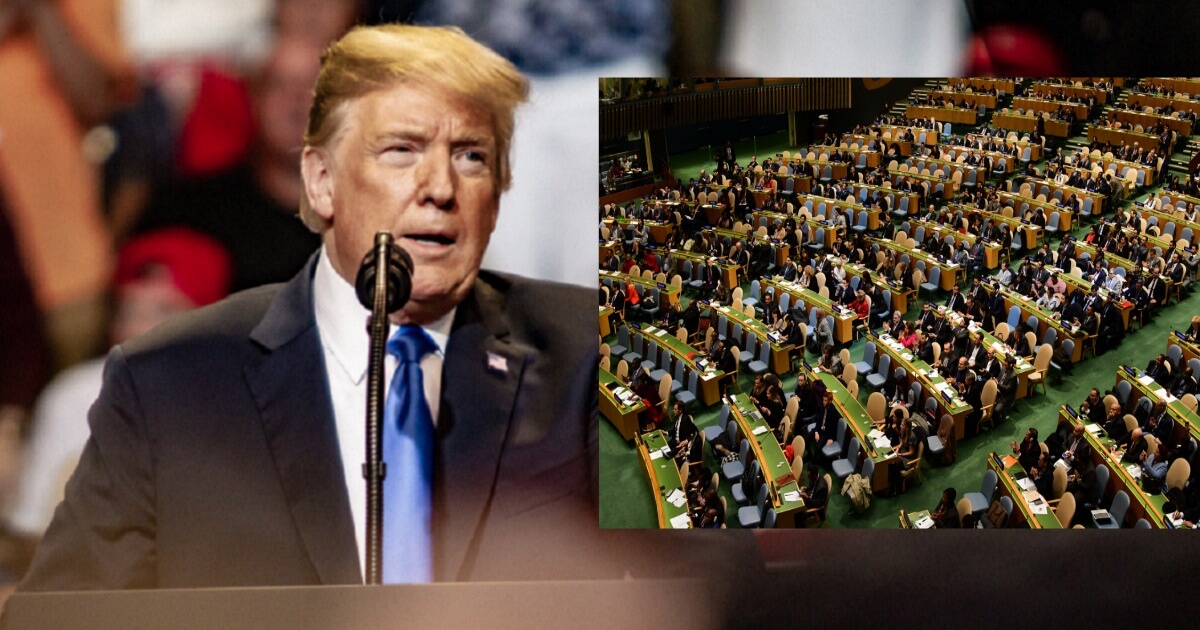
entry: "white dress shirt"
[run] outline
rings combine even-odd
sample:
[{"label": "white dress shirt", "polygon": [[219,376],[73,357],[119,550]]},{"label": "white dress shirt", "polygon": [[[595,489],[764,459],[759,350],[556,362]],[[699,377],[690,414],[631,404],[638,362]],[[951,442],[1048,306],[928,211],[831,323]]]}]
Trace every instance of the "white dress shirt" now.
[{"label": "white dress shirt", "polygon": [[[325,365],[354,526],[361,568],[365,570],[366,482],[362,474],[362,466],[366,459],[365,424],[369,346],[367,327],[370,311],[360,304],[353,286],[335,272],[326,250],[322,247],[313,283],[314,314],[322,345]],[[425,397],[435,424],[438,416],[443,361],[455,310],[424,328],[437,347],[437,351],[426,355],[421,361]],[[388,353],[385,357],[385,374],[384,391],[386,396],[398,361]],[[393,323],[389,330],[389,337],[399,328]]]}]

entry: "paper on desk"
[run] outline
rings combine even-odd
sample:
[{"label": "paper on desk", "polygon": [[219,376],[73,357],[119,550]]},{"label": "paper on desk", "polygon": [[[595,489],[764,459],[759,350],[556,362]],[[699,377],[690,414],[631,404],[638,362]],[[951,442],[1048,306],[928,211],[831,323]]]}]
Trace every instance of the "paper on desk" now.
[{"label": "paper on desk", "polygon": [[1024,491],[1032,491],[1035,487],[1035,483],[1031,478],[1027,477],[1022,478],[1017,480],[1018,486]]},{"label": "paper on desk", "polygon": [[1027,491],[1023,493],[1023,497],[1029,506],[1032,513],[1037,515],[1048,514],[1048,505],[1040,493]]},{"label": "paper on desk", "polygon": [[1089,423],[1084,426],[1085,430],[1086,430],[1094,435],[1099,435],[1103,429],[1100,425],[1093,423]]},{"label": "paper on desk", "polygon": [[882,450],[891,449],[891,444],[889,440],[886,436],[881,436],[881,437],[874,439],[873,443],[876,449]]},{"label": "paper on desk", "polygon": [[657,450],[650,451],[649,455],[652,460],[657,460],[663,457],[663,453],[659,449],[655,449]]},{"label": "paper on desk", "polygon": [[669,520],[669,524],[671,528],[680,529],[685,529],[690,527],[691,523],[690,517],[687,513],[683,513],[674,517]]},{"label": "paper on desk", "polygon": [[932,518],[928,515],[924,515],[913,523],[914,528],[919,529],[928,529],[933,527],[935,523]]},{"label": "paper on desk", "polygon": [[800,493],[797,491],[788,491],[783,494],[783,498],[785,502],[799,502],[801,499]]},{"label": "paper on desk", "polygon": [[768,431],[768,427],[764,425],[759,425],[751,432],[755,435],[760,435]]},{"label": "paper on desk", "polygon": [[1154,382],[1153,378],[1152,378],[1147,375],[1142,375],[1136,380],[1143,385],[1149,386],[1150,384]]},{"label": "paper on desk", "polygon": [[686,501],[686,495],[679,488],[675,488],[667,495],[666,500],[673,505],[680,508]]},{"label": "paper on desk", "polygon": [[667,334],[667,331],[664,329],[659,329],[653,335],[661,337]]},{"label": "paper on desk", "polygon": [[1168,404],[1176,402],[1179,399],[1175,398],[1172,394],[1167,393],[1164,399]]},{"label": "paper on desk", "polygon": [[1143,472],[1139,465],[1133,464],[1127,464],[1125,468],[1132,478],[1136,480],[1141,479]]},{"label": "paper on desk", "polygon": [[873,441],[885,434],[877,428],[873,428],[866,436]]}]

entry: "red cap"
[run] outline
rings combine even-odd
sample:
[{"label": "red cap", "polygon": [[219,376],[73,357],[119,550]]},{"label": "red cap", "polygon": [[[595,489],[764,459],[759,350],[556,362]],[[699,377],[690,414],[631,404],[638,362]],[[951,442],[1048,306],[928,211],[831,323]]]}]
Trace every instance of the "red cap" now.
[{"label": "red cap", "polygon": [[230,287],[232,271],[228,253],[220,243],[211,237],[188,228],[176,227],[158,230],[133,238],[119,250],[114,286],[119,287],[145,277],[149,266],[161,266],[169,272],[173,284],[199,307],[218,301],[227,295]]}]

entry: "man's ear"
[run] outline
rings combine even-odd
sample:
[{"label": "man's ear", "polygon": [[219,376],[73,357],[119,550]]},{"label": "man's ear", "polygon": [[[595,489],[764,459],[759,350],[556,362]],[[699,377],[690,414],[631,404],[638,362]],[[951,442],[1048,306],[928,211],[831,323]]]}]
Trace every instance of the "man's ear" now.
[{"label": "man's ear", "polygon": [[333,203],[334,188],[332,172],[333,165],[330,154],[321,147],[306,146],[303,150],[301,168],[305,191],[310,206],[315,213],[326,221],[331,220],[334,214]]}]

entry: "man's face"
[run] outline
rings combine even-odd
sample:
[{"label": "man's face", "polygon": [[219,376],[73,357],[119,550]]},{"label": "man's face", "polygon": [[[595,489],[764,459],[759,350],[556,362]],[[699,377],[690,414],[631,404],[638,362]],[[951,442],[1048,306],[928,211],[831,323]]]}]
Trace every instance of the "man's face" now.
[{"label": "man's face", "polygon": [[490,118],[480,107],[455,94],[437,89],[400,84],[364,95],[348,104],[342,125],[327,149],[308,148],[304,160],[305,180],[314,209],[332,223],[323,238],[338,273],[352,282],[364,254],[372,247],[375,233],[387,229],[414,260],[413,294],[397,323],[434,321],[463,299],[472,285],[496,221],[499,192],[495,183],[496,143]]}]

